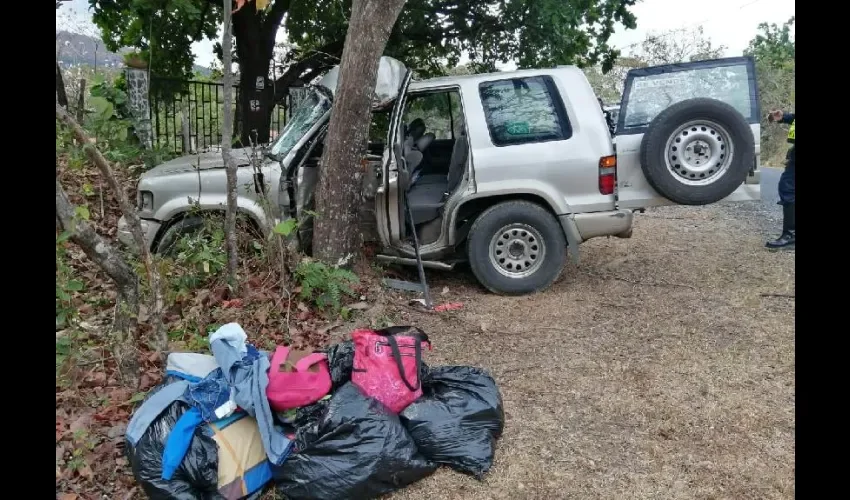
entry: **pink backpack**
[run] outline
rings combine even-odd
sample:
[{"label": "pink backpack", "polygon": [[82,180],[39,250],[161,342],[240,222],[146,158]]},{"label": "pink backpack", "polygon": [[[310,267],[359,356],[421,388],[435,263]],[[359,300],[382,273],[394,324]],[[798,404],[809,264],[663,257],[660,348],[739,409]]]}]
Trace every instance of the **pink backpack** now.
[{"label": "pink backpack", "polygon": [[268,376],[269,382],[266,390],[266,394],[272,409],[281,412],[315,403],[330,392],[332,383],[326,354],[292,350],[286,346],[278,346],[272,357]]},{"label": "pink backpack", "polygon": [[429,339],[425,333],[414,327],[392,327],[381,330],[358,329],[351,333],[355,348],[352,381],[364,394],[381,402],[391,411],[397,414],[422,395],[420,375],[422,364],[421,354],[423,345],[431,346]]}]

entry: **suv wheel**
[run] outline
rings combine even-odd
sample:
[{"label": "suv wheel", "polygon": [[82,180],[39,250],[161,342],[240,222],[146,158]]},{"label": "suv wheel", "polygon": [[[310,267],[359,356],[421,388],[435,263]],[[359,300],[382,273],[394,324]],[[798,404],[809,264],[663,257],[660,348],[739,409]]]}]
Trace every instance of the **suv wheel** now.
[{"label": "suv wheel", "polygon": [[484,211],[475,221],[470,231],[468,242],[468,257],[472,271],[481,284],[494,293],[509,295],[518,295],[538,292],[550,286],[560,274],[566,261],[566,242],[561,226],[552,214],[539,205],[524,201],[511,201],[498,204]]}]

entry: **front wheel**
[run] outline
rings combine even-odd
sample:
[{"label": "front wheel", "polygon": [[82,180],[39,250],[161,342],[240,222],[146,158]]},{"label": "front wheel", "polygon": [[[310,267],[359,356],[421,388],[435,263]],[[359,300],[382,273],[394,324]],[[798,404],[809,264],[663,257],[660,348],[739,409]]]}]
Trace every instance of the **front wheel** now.
[{"label": "front wheel", "polygon": [[544,290],[554,282],[560,274],[566,261],[566,241],[562,230],[555,216],[537,204],[524,201],[511,201],[498,204],[484,211],[475,221],[470,231],[468,242],[468,256],[471,269],[480,283],[492,292],[507,295],[522,295]]}]

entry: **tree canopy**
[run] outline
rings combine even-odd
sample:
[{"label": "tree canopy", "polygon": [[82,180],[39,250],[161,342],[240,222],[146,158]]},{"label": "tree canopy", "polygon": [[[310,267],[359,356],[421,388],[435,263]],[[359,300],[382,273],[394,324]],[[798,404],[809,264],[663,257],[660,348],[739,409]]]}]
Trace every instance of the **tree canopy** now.
[{"label": "tree canopy", "polygon": [[[441,72],[441,63],[446,59],[451,67],[456,65],[463,54],[468,54],[474,67],[492,68],[498,63],[513,61],[520,67],[560,64],[577,64],[585,66],[599,63],[609,69],[618,53],[607,43],[618,21],[628,28],[635,28],[635,16],[628,10],[637,0],[585,0],[570,2],[554,0],[423,0],[407,4],[391,33],[386,53],[403,59],[410,65],[434,74]],[[221,3],[209,0],[90,0],[95,24],[100,28],[107,48],[114,51],[121,47],[135,47],[148,59],[153,73],[165,76],[190,76],[192,67],[191,43],[204,39],[215,39],[221,22]],[[269,39],[274,40],[279,27],[286,29],[292,50],[284,55],[285,63],[300,61],[314,51],[323,52],[335,58],[340,56],[350,13],[350,0],[318,0],[307,2],[284,0],[267,0],[243,7],[233,16],[250,15],[259,18],[262,34],[257,41],[245,41],[236,32],[236,44],[257,43],[251,50],[262,52]]]}]

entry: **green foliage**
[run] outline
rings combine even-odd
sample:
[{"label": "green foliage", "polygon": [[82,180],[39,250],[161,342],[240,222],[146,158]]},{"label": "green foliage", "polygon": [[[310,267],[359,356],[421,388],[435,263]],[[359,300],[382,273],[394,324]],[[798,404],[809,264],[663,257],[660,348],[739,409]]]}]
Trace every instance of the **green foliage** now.
[{"label": "green foliage", "polygon": [[127,119],[131,118],[129,107],[129,100],[126,91],[126,82],[123,72],[120,77],[111,82],[102,76],[96,76],[90,91],[90,96],[104,99],[112,105],[116,117],[120,119]]},{"label": "green foliage", "polygon": [[[193,57],[191,53],[191,43],[205,39],[214,39],[221,24],[222,3],[205,0],[113,0],[108,1],[90,0],[92,20],[99,29],[106,48],[114,52],[124,47],[135,48],[138,56],[148,64],[153,74],[189,78],[192,74]],[[162,88],[163,93],[174,93],[175,89]]]},{"label": "green foliage", "polygon": [[319,309],[337,314],[341,312],[342,305],[341,301],[343,296],[354,296],[355,292],[350,285],[360,282],[358,278],[352,271],[326,265],[321,262],[308,259],[303,259],[295,269],[295,280],[301,288],[300,295],[302,299],[312,301]]},{"label": "green foliage", "polygon": [[[791,32],[795,23],[795,18],[791,17],[788,21],[780,25],[764,23],[760,24],[758,33],[751,41],[745,54],[753,56],[756,61],[760,103],[764,116],[769,110],[778,109],[793,111],[795,103],[795,41]],[[786,139],[787,131],[784,127],[770,123],[763,116],[762,121],[761,164],[778,168],[783,165],[788,146]]]},{"label": "green foliage", "polygon": [[178,268],[172,271],[176,276],[174,286],[178,295],[187,293],[223,273],[225,269],[227,256],[224,247],[225,235],[222,225],[207,221],[200,230],[182,236],[176,243],[176,254],[174,260]]},{"label": "green foliage", "polygon": [[[57,236],[56,241],[56,328],[61,329],[67,327],[76,314],[76,308],[72,303],[74,293],[83,291],[84,287],[83,282],[73,277],[73,271],[67,262],[67,252],[65,246],[66,242],[72,234],[66,231]],[[77,214],[83,214],[88,218],[88,210],[81,206],[76,208],[85,210],[79,210]]]},{"label": "green foliage", "polygon": [[[607,44],[617,22],[633,29],[636,25],[636,18],[629,10],[638,0],[586,0],[566,3],[561,0],[422,0],[407,3],[391,33],[386,52],[421,70],[424,76],[445,73],[445,60],[449,67],[456,66],[464,52],[471,57],[470,69],[493,69],[498,62],[516,61],[520,68],[561,64],[602,65],[606,70],[612,66],[619,52]],[[90,0],[95,24],[100,28],[106,45],[111,51],[123,46],[134,47],[150,63],[152,74],[189,78],[192,68],[191,43],[205,38],[214,39],[221,22],[221,4],[205,0],[113,0],[109,2]],[[285,2],[289,5],[282,24],[289,35],[291,50],[282,57],[284,65],[300,60],[316,49],[330,50],[332,56],[339,56],[350,16],[351,0],[319,0],[304,2],[273,0],[269,8],[255,15],[264,20]],[[262,44],[262,37],[240,40],[237,35],[236,44]],[[263,46],[242,47],[248,53],[263,53]]]}]

